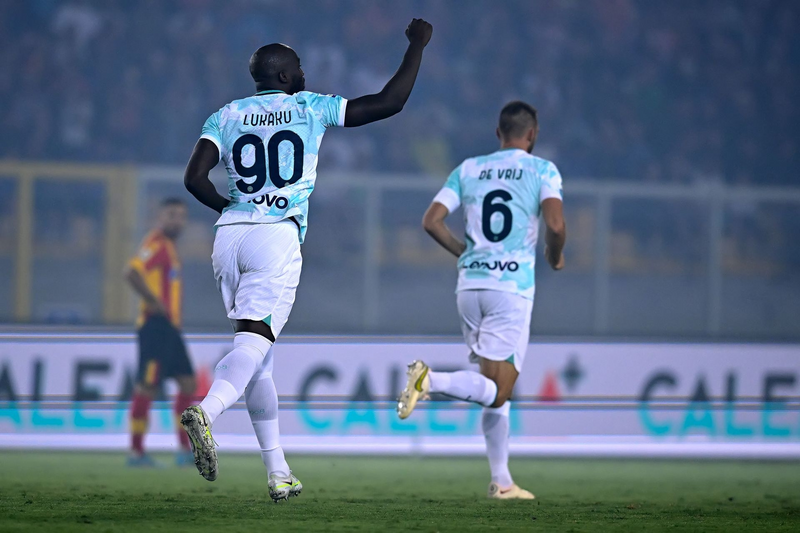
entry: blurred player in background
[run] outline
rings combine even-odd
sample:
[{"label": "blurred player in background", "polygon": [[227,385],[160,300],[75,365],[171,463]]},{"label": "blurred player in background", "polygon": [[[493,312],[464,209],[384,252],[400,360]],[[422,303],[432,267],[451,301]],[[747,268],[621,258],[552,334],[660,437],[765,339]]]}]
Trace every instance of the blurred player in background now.
[{"label": "blurred player in background", "polygon": [[[409,416],[419,400],[431,393],[439,393],[483,405],[482,424],[491,471],[488,497],[502,499],[534,499],[533,494],[515,485],[508,469],[509,399],[523,364],[529,339],[534,292],[534,266],[540,214],[545,221],[545,258],[555,271],[564,267],[563,250],[566,234],[562,208],[562,179],[554,163],[531,155],[538,132],[537,112],[532,106],[520,101],[508,103],[501,111],[497,133],[501,146],[500,150],[489,155],[467,159],[453,171],[423,217],[424,229],[444,248],[458,257],[457,305],[465,341],[471,351],[469,360],[480,365],[480,371],[434,372],[421,360],[409,364],[408,382],[398,401],[397,412],[402,420]],[[445,223],[445,218],[460,206],[464,209],[466,243],[454,236]]]},{"label": "blurred player in background", "polygon": [[[222,214],[218,220],[212,258],[214,272],[228,316],[235,326],[234,349],[216,366],[214,383],[200,405],[186,409],[181,422],[191,438],[197,467],[203,477],[213,482],[218,472],[216,450],[210,429],[216,418],[244,394],[267,472],[269,495],[276,501],[298,495],[303,487],[292,473],[279,443],[278,398],[272,376],[273,362],[272,346],[287,321],[294,301],[302,264],[300,248],[307,228],[308,198],[315,186],[318,149],[327,127],[356,127],[389,117],[401,111],[412,91],[421,62],[423,50],[432,36],[432,25],[415,18],[405,31],[409,44],[399,69],[379,93],[351,100],[305,91],[305,78],[296,52],[284,44],[269,44],[257,50],[250,59],[250,72],[257,86],[255,95],[227,104],[206,121],[185,172],[185,186],[200,202]],[[229,200],[218,194],[209,178],[209,171],[222,160],[228,172]]]},{"label": "blurred player in background", "polygon": [[[191,403],[196,385],[193,370],[180,331],[182,290],[180,275],[181,267],[174,243],[186,224],[187,212],[185,202],[176,198],[167,198],[161,202],[156,227],[145,237],[137,255],[130,262],[125,276],[132,287],[141,298],[141,311],[137,322],[139,350],[139,363],[136,387],[131,405],[131,454],[128,459],[129,466],[155,466],[155,461],[145,452],[144,438],[148,428],[149,412],[152,400],[160,390],[164,378],[175,378],[179,390],[174,402],[173,410],[177,418]],[[192,465],[194,461],[189,439],[178,425],[178,436],[181,450],[175,458],[179,466]]]}]

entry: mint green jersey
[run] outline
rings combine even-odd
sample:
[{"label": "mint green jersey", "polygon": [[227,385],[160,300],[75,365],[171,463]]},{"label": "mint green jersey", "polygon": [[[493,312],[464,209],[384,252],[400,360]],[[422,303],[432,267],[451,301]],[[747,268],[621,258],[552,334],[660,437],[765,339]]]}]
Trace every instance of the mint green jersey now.
[{"label": "mint green jersey", "polygon": [[300,240],[302,244],[307,229],[308,199],[315,186],[318,151],[326,128],[343,125],[347,100],[339,96],[325,95],[304,91],[291,95],[278,91],[264,91],[253,96],[231,102],[209,117],[202,129],[201,138],[208,139],[216,145],[227,170],[230,201],[217,222],[217,226],[244,223],[272,223],[293,217],[300,227]]},{"label": "mint green jersey", "polygon": [[535,289],[535,253],[539,229],[540,206],[543,201],[550,198],[562,199],[562,179],[558,170],[552,162],[532,155],[520,149],[504,149],[488,155],[467,159],[451,173],[442,189],[433,200],[445,206],[451,213],[461,205],[464,211],[466,249],[457,262],[459,273],[457,291],[476,289],[488,289],[514,293],[533,300]]}]

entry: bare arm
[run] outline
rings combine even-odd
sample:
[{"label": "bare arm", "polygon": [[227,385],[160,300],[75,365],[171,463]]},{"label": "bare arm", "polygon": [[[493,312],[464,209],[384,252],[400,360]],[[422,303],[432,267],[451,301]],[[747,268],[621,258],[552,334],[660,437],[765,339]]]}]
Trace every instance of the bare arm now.
[{"label": "bare arm", "polygon": [[383,89],[377,94],[364,96],[348,101],[345,114],[344,127],[357,127],[393,116],[401,111],[409,97],[414,85],[421,62],[423,50],[430,40],[432,33],[432,25],[421,19],[413,19],[406,30],[406,35],[409,41],[409,45],[399,68]]},{"label": "bare arm", "polygon": [[560,199],[554,198],[548,198],[542,202],[542,206],[543,218],[546,225],[545,244],[545,256],[551,267],[555,270],[561,270],[564,266],[563,250],[566,239],[566,229],[563,214],[563,203]]},{"label": "bare arm", "polygon": [[438,202],[433,202],[424,214],[422,223],[425,230],[435,241],[458,258],[463,253],[466,247],[464,243],[454,236],[452,232],[446,224],[445,219],[449,213],[447,207]]},{"label": "bare arm", "polygon": [[163,315],[167,313],[162,301],[158,299],[148,287],[144,279],[139,271],[132,267],[128,267],[125,273],[125,277],[133,289],[144,301],[147,308],[150,313]]},{"label": "bare arm", "polygon": [[185,171],[184,182],[186,189],[199,201],[219,213],[229,204],[229,200],[218,193],[209,178],[209,173],[219,161],[219,151],[214,143],[207,139],[200,139],[196,144]]}]

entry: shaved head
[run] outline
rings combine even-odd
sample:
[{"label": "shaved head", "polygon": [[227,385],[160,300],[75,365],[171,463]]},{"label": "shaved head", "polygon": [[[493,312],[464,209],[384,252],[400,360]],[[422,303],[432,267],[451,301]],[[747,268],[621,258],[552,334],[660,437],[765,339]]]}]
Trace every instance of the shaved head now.
[{"label": "shaved head", "polygon": [[305,89],[305,82],[298,55],[291,47],[280,43],[273,43],[261,47],[252,54],[249,64],[249,69],[259,91],[266,90],[280,90],[292,94]]}]

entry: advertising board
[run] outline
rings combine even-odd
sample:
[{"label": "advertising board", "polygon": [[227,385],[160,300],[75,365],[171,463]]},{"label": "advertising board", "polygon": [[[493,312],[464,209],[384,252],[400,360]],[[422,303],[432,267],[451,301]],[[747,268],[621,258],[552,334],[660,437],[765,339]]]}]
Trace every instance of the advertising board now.
[{"label": "advertising board", "polygon": [[[512,452],[531,454],[800,456],[800,346],[751,344],[548,343],[531,343],[512,403],[511,438]],[[427,403],[407,421],[397,420],[393,402],[405,382],[405,366],[413,359],[424,359],[435,370],[470,369],[466,348],[457,340],[354,338],[282,339],[275,349],[275,382],[281,400],[280,423],[286,449],[307,452],[399,453],[411,450],[423,453],[478,453],[483,449],[479,407],[442,397]],[[35,337],[11,334],[0,337],[0,446],[125,448],[128,420],[127,405],[136,375],[136,344],[133,335],[44,335]],[[230,337],[201,335],[186,338],[202,394],[208,389],[216,362],[230,349]],[[215,436],[224,450],[255,449],[256,444],[242,400],[215,423]],[[173,389],[168,385],[151,419],[150,445],[168,449],[176,445],[169,397]]]}]

